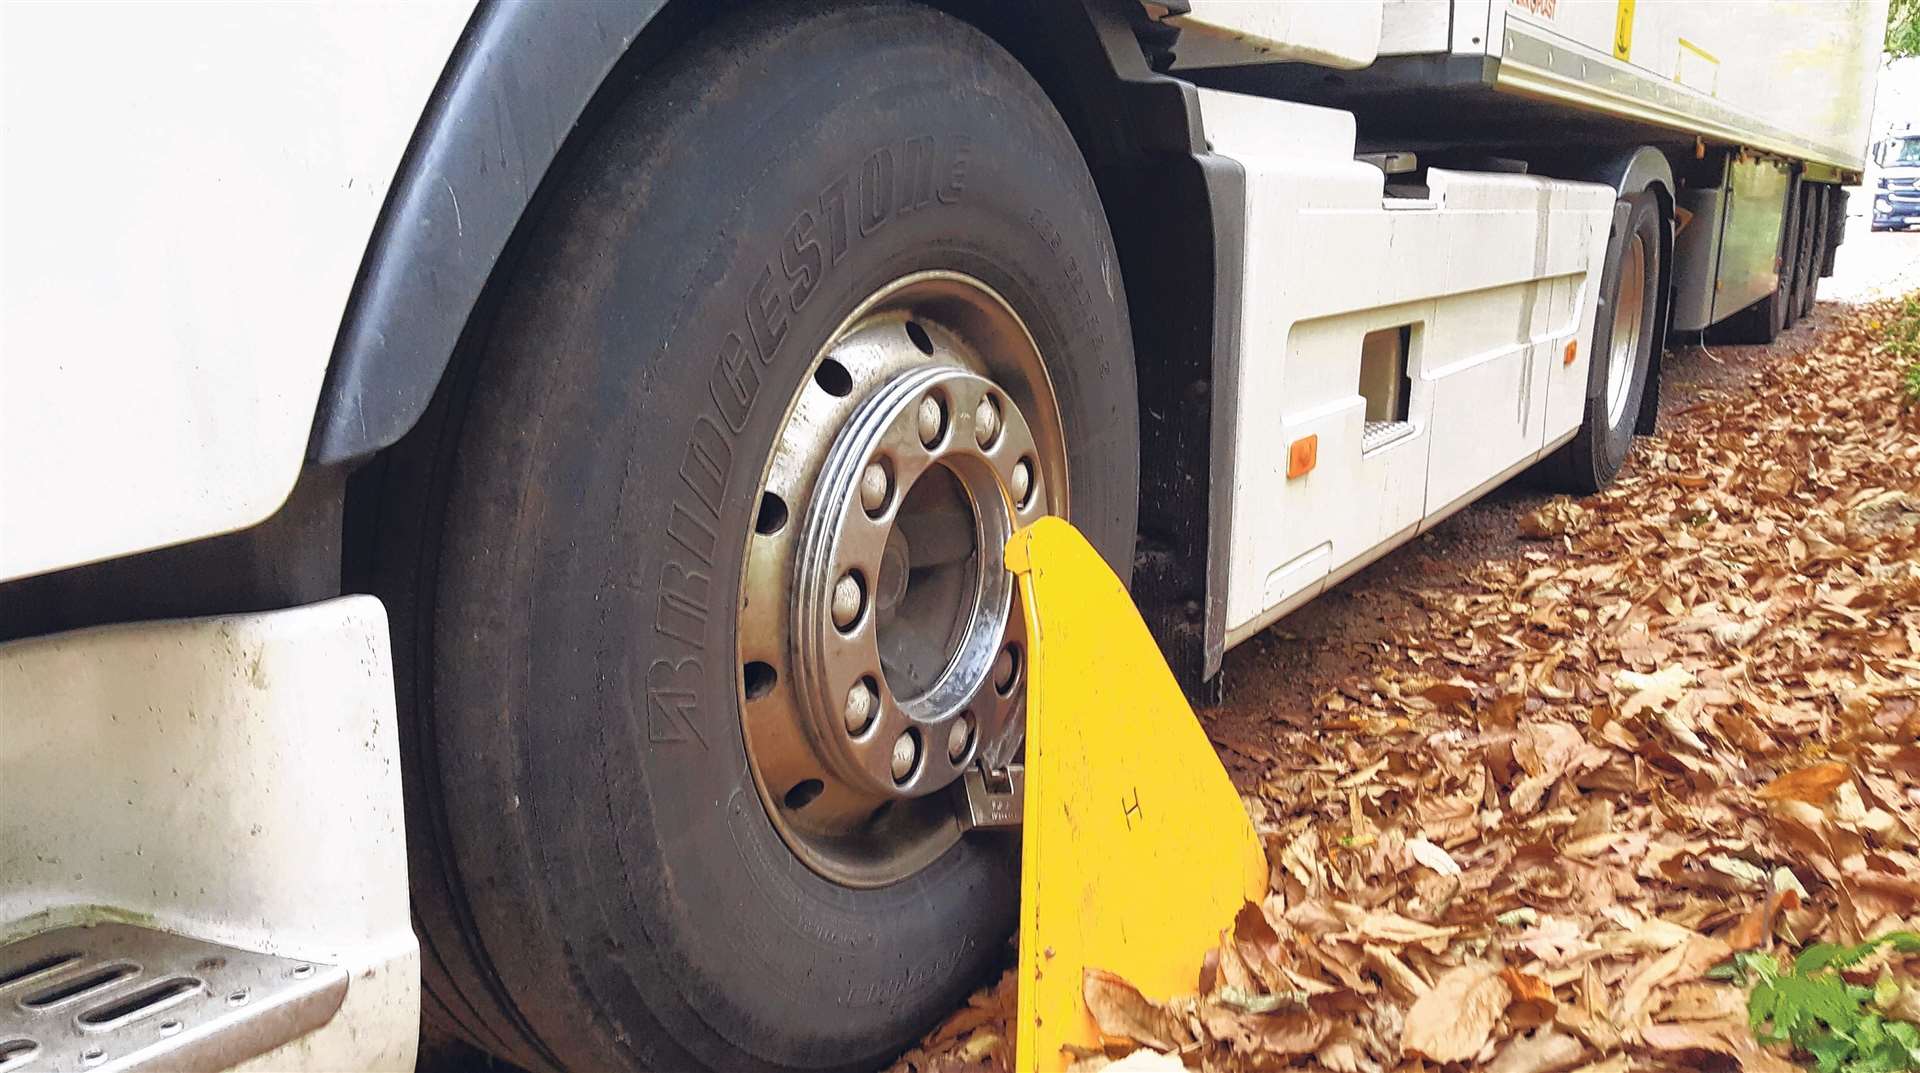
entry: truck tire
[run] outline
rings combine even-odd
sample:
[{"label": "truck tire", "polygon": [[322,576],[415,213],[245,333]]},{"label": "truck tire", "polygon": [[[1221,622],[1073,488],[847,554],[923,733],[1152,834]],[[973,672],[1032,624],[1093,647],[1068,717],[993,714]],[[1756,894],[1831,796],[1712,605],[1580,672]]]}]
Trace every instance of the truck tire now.
[{"label": "truck tire", "polygon": [[1660,342],[1658,335],[1659,287],[1663,277],[1660,206],[1655,192],[1646,190],[1618,202],[1601,281],[1589,363],[1589,380],[1583,421],[1574,438],[1549,457],[1542,468],[1549,484],[1573,494],[1590,494],[1607,486],[1619,471],[1632,446],[1652,358]]},{"label": "truck tire", "polygon": [[1797,324],[1808,308],[1807,298],[1814,250],[1814,234],[1816,219],[1813,209],[1818,200],[1818,186],[1803,183],[1796,221],[1797,230],[1791,268],[1791,288],[1788,310],[1788,326]]},{"label": "truck tire", "polygon": [[1037,83],[996,42],[957,18],[909,3],[864,0],[830,5],[763,5],[725,16],[613,104],[548,192],[486,324],[479,324],[423,424],[385,463],[375,557],[395,626],[413,884],[430,1020],[532,1070],[867,1069],[889,1061],[1003,963],[1017,908],[1017,841],[1006,833],[961,831],[954,810],[958,773],[976,760],[1002,764],[1019,744],[1024,684],[1019,612],[999,555],[1013,526],[1066,513],[1124,579],[1130,572],[1138,504],[1138,410],[1128,314],[1107,218],[1075,140]]},{"label": "truck tire", "polygon": [[1797,191],[1787,226],[1789,230],[1779,286],[1783,301],[1782,331],[1790,328],[1797,322],[1800,271],[1805,235],[1805,201],[1810,188],[1803,186]]},{"label": "truck tire", "polygon": [[1799,272],[1800,283],[1797,294],[1796,319],[1805,318],[1814,308],[1826,240],[1827,202],[1829,186],[1824,185],[1809,186],[1807,213],[1804,226],[1806,234]]},{"label": "truck tire", "polygon": [[1779,286],[1782,303],[1781,331],[1791,328],[1797,320],[1799,271],[1804,240],[1805,204],[1808,188],[1803,186],[1796,190],[1789,217],[1785,225],[1787,229]]}]

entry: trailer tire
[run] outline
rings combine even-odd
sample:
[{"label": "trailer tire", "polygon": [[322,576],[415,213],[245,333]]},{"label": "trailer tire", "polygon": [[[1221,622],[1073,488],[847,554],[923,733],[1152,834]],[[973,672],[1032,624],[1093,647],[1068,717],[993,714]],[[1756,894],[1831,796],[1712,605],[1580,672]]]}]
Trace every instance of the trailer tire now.
[{"label": "trailer tire", "polygon": [[1548,483],[1571,494],[1591,494],[1610,484],[1630,452],[1658,339],[1659,290],[1663,276],[1661,232],[1663,225],[1659,198],[1653,190],[1646,190],[1617,201],[1616,224],[1610,231],[1591,346],[1584,418],[1573,439],[1546,460],[1542,468]]},{"label": "trailer tire", "polygon": [[1790,218],[1786,225],[1789,231],[1784,257],[1780,288],[1783,301],[1783,311],[1779,330],[1783,332],[1791,328],[1798,320],[1799,286],[1801,259],[1804,243],[1805,201],[1807,190],[1803,185],[1796,193]]},{"label": "trailer tire", "polygon": [[[756,672],[738,656],[748,542],[770,531],[763,482],[804,392],[849,395],[820,350],[899,280],[951,275],[979,283],[1021,321],[1051,383],[1074,521],[1122,578],[1129,577],[1138,507],[1138,407],[1125,290],[1103,207],[1075,140],[1041,88],[995,41],[955,17],[915,3],[860,0],[843,4],[750,6],[718,21],[614,103],[549,190],[487,323],[477,325],[421,426],[382,463],[373,569],[394,621],[411,869],[429,1019],[530,1070],[814,1070],[876,1067],[890,1061],[1004,962],[1017,902],[1017,840],[996,832],[960,836],[906,876],[868,885],[836,882],[794,853],[758,793],[741,713]],[[1004,440],[964,410],[982,446]],[[910,319],[900,338],[935,353]]]},{"label": "trailer tire", "polygon": [[1807,207],[1803,225],[1805,232],[1800,263],[1797,272],[1799,283],[1796,294],[1795,320],[1801,319],[1813,311],[1826,239],[1827,197],[1828,186],[1816,184],[1808,187]]}]

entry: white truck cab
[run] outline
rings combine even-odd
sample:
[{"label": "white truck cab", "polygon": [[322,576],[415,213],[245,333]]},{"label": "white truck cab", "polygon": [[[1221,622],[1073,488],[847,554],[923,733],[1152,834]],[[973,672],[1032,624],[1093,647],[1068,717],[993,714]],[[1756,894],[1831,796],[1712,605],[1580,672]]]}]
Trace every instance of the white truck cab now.
[{"label": "white truck cab", "polygon": [[1910,227],[1920,222],[1920,130],[1909,126],[1894,132],[1875,144],[1873,152],[1876,173],[1874,181],[1871,226],[1876,231]]}]

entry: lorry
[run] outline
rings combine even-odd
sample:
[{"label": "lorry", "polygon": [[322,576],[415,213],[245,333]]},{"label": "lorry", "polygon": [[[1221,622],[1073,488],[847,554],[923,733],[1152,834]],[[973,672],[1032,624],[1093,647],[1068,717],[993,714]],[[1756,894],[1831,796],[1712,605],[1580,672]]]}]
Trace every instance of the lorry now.
[{"label": "lorry", "polygon": [[1891,133],[1874,145],[1873,160],[1876,165],[1870,226],[1873,231],[1904,229],[1920,221],[1920,130],[1909,124]]},{"label": "lorry", "polygon": [[1116,571],[1187,691],[1217,697],[1224,652],[1502,482],[1521,477],[1577,494],[1607,485],[1654,422],[1668,337],[1772,338],[1809,311],[1861,169],[1885,0],[1700,5],[1639,0],[832,0],[551,4],[488,1],[405,4],[0,6],[0,253],[0,1068],[410,1068],[424,1022],[528,1070],[817,1069],[883,1065],[1002,963],[1014,919],[1019,833],[987,799],[1019,785],[1028,645],[1003,552],[1012,533],[1049,514],[1070,519]]}]

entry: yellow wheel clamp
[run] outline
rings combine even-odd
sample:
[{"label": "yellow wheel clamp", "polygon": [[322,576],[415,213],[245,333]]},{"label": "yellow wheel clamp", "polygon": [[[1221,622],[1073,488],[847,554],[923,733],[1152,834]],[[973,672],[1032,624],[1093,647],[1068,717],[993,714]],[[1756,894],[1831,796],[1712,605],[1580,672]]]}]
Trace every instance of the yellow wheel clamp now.
[{"label": "yellow wheel clamp", "polygon": [[1117,973],[1154,1000],[1194,991],[1201,961],[1246,900],[1261,901],[1266,892],[1267,863],[1238,795],[1121,582],[1071,524],[1050,516],[1014,534],[1007,545],[1006,564],[1018,577],[1029,642],[1016,1059],[1018,1073],[1062,1069],[1070,1059],[1065,1046],[1097,1047],[1101,1037],[1082,1000],[1084,971],[1092,967]]}]

